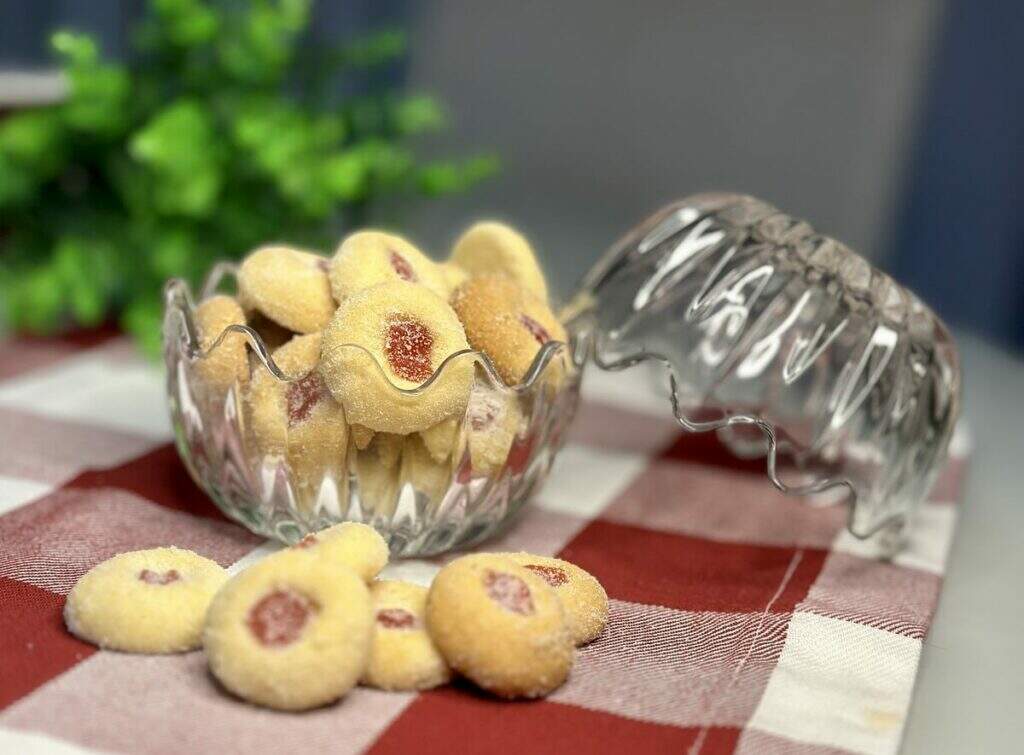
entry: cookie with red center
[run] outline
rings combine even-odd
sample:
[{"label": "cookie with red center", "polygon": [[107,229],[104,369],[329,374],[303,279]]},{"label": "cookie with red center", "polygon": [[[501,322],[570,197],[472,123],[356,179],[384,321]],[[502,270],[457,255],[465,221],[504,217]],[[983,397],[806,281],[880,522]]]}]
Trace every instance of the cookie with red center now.
[{"label": "cookie with red center", "polygon": [[562,603],[573,639],[577,646],[588,643],[599,636],[607,623],[609,606],[606,592],[596,578],[581,568],[567,561],[520,552],[498,554],[509,559],[541,576],[555,591]]},{"label": "cookie with red center", "polygon": [[426,629],[424,617],[427,589],[419,585],[401,581],[377,580],[370,585],[375,620],[374,637],[370,653],[370,660],[360,683],[365,685],[391,691],[406,691],[430,689],[445,683],[450,679],[450,670]]},{"label": "cookie with red center", "polygon": [[369,592],[363,580],[353,572],[326,561],[302,557],[299,551],[286,551],[259,562],[230,579],[210,604],[202,641],[212,673],[226,689],[240,697],[260,705],[281,710],[303,710],[327,704],[343,696],[357,683],[368,661],[374,621]]},{"label": "cookie with red center", "polygon": [[321,330],[327,325],[336,307],[327,273],[328,260],[316,254],[283,246],[268,246],[255,250],[243,261],[238,274],[239,299],[244,307],[255,310],[286,329],[299,333],[313,333]]},{"label": "cookie with red center", "polygon": [[517,434],[523,429],[524,416],[520,407],[520,400],[516,393],[503,391],[478,381],[471,394],[465,418],[466,436],[474,475],[490,475],[501,469],[506,463]]},{"label": "cookie with red center", "polygon": [[335,568],[351,570],[368,583],[387,565],[389,558],[388,545],[379,533],[371,526],[355,522],[344,522],[304,536],[288,550],[268,557],[275,558],[284,553],[298,552],[298,557],[293,553],[288,558],[309,558],[333,564]]},{"label": "cookie with red center", "polygon": [[408,485],[428,500],[431,506],[438,506],[444,498],[450,485],[453,474],[453,465],[450,457],[438,463],[428,450],[420,433],[405,437],[401,458],[400,481],[402,485]]},{"label": "cookie with red center", "polygon": [[[497,275],[484,275],[471,278],[458,288],[452,297],[452,305],[464,327],[467,339],[472,347],[487,355],[506,384],[515,385],[522,383],[540,348],[550,341],[566,342],[567,338],[564,328],[544,302],[510,278]],[[561,356],[556,355],[545,369],[552,375],[560,368]]]},{"label": "cookie with red center", "polygon": [[[230,325],[246,325],[246,319],[242,308],[232,296],[216,295],[202,301],[195,310],[194,319],[198,334],[200,347],[206,354],[197,358],[194,367],[196,374],[208,386],[220,392],[236,383],[245,385],[249,379],[249,368],[246,336],[237,332],[224,332]],[[213,348],[222,334],[224,339]]]},{"label": "cookie with red center", "polygon": [[491,554],[474,554],[457,559],[444,567],[436,576],[429,590],[426,609],[427,626],[435,643],[450,666],[480,687],[502,697],[511,698],[544,696],[560,686],[568,676],[574,660],[574,647],[562,605],[554,591],[542,577],[509,559]]},{"label": "cookie with red center", "polygon": [[208,606],[214,595],[228,579],[228,574],[219,564],[190,551],[171,547],[128,552],[117,555],[95,566],[79,579],[68,596],[64,611],[65,624],[74,635],[101,647],[125,652],[159,654],[189,651],[200,646],[203,623]]},{"label": "cookie with red center", "polygon": [[450,290],[446,277],[439,266],[408,241],[400,236],[372,230],[363,230],[346,237],[339,246],[330,264],[330,279],[333,293],[338,302],[343,302],[350,296],[364,289],[384,283],[399,281],[420,284],[442,298],[446,298]]},{"label": "cookie with red center", "polygon": [[509,277],[545,304],[548,299],[546,282],[531,245],[522,235],[507,225],[496,222],[479,222],[463,233],[455,243],[450,261],[471,276],[498,274]]},{"label": "cookie with red center", "polygon": [[295,337],[273,353],[274,361],[289,379],[283,382],[261,365],[254,374],[249,391],[250,427],[257,449],[264,455],[282,457],[288,466],[298,506],[305,511],[313,511],[325,478],[332,478],[342,501],[347,495],[346,453],[348,442],[348,428],[343,407],[333,399],[316,367],[319,361],[322,336],[316,333]]},{"label": "cookie with red center", "polygon": [[320,371],[334,397],[344,405],[349,420],[377,432],[407,434],[428,428],[443,419],[464,412],[474,375],[473,359],[468,356],[451,360],[430,384],[415,394],[402,393],[400,389],[415,389],[434,374],[447,357],[469,349],[460,321],[446,302],[419,284],[397,281],[362,290],[348,297],[338,310],[324,334]]}]

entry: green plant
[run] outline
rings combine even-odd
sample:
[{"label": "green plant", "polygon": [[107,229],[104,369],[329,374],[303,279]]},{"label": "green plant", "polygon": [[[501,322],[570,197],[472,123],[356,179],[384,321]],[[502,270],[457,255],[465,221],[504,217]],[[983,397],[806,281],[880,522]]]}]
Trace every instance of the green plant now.
[{"label": "green plant", "polygon": [[404,34],[385,30],[340,47],[314,48],[301,36],[309,21],[309,0],[258,0],[216,3],[205,0],[152,0],[133,37],[133,53],[123,65],[103,61],[92,38],[62,30],[51,37],[68,84],[68,96],[58,105],[14,113],[0,121],[0,296],[8,328],[46,333],[71,325],[91,326],[115,317],[151,352],[159,348],[160,286],[169,275],[197,280],[215,259],[239,256],[262,242],[280,240],[324,248],[343,225],[358,224],[384,195],[441,195],[463,191],[496,169],[496,158],[481,155],[460,161],[418,161],[410,144],[414,136],[445,127],[446,117],[435,99],[376,87],[367,94],[336,97],[338,78],[366,78],[405,54]]}]

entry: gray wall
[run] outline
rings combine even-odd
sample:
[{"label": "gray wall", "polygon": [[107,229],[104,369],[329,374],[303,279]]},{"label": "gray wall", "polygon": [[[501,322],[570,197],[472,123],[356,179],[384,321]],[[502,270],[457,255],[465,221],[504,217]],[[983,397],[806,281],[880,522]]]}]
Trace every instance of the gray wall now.
[{"label": "gray wall", "polygon": [[735,2],[601,2],[515,3],[451,0],[421,4],[413,25],[412,84],[442,95],[456,116],[455,131],[441,143],[456,152],[475,146],[499,150],[506,163],[504,176],[465,200],[420,208],[411,221],[418,238],[441,253],[467,218],[496,213],[524,227],[545,255],[557,288],[568,293],[585,267],[616,237],[665,202],[690,192],[712,188],[737,189],[763,196],[874,257],[887,232],[941,6],[926,0]]}]

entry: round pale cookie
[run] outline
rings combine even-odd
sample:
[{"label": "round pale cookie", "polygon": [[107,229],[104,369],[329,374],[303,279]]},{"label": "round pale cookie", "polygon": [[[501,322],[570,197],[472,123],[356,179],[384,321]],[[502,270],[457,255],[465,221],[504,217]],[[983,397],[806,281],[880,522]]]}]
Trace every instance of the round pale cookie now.
[{"label": "round pale cookie", "polygon": [[316,333],[295,337],[273,353],[274,362],[291,380],[282,382],[261,365],[253,377],[249,393],[250,427],[260,452],[266,455],[278,455],[283,457],[291,473],[298,504],[304,511],[314,508],[324,478],[329,476],[336,482],[340,499],[347,496],[347,470],[345,462],[348,442],[348,427],[342,405],[333,399],[317,369],[322,337]]},{"label": "round pale cookie", "polygon": [[349,420],[376,431],[406,434],[422,430],[465,410],[474,374],[473,360],[469,356],[458,358],[447,364],[431,385],[418,394],[404,394],[395,388],[414,389],[432,376],[445,359],[454,353],[469,349],[461,324],[447,303],[422,286],[405,282],[392,282],[361,291],[345,299],[325,332],[320,369],[331,392],[345,407]]},{"label": "round pale cookie", "polygon": [[[511,279],[497,275],[484,275],[471,278],[452,295],[452,305],[464,327],[467,338],[472,347],[487,355],[506,384],[516,385],[522,382],[541,346],[550,341],[566,342],[566,331],[544,302],[531,294]],[[551,370],[556,367],[549,363],[546,369]]]},{"label": "round pale cookie", "polygon": [[524,423],[524,417],[516,394],[496,389],[478,381],[471,394],[466,414],[466,435],[473,472],[486,475],[492,474],[504,466],[508,459],[510,450],[517,434]]},{"label": "round pale cookie", "polygon": [[362,579],[350,570],[335,568],[329,561],[304,558],[293,552],[284,552],[259,562],[232,578],[211,602],[202,640],[212,673],[231,692],[254,703],[281,710],[302,710],[317,707],[339,699],[357,683],[367,664],[373,631],[373,613],[368,589]]},{"label": "round pale cookie", "polygon": [[316,254],[283,246],[268,246],[255,250],[243,261],[238,274],[239,298],[246,308],[255,309],[281,326],[299,333],[311,333],[322,330],[330,320],[335,308],[327,272],[328,260]]},{"label": "round pale cookie", "polygon": [[171,547],[121,553],[95,566],[79,579],[68,596],[64,610],[65,624],[73,634],[100,647],[125,652],[159,654],[189,651],[200,647],[204,619],[211,600],[228,579],[228,574],[220,565],[191,551]]},{"label": "round pale cookie", "polygon": [[390,519],[397,507],[400,483],[399,478],[400,466],[396,463],[389,464],[383,461],[375,436],[374,441],[368,448],[362,451],[355,451],[353,467],[355,490],[359,500],[359,505],[364,517],[370,519]]},{"label": "round pale cookie", "polygon": [[438,263],[446,282],[449,294],[456,289],[469,278],[469,274],[462,268],[456,264],[451,262]]},{"label": "round pale cookie", "polygon": [[452,480],[453,468],[450,459],[439,462],[432,457],[420,435],[414,434],[407,437],[403,446],[400,476],[401,483],[407,483],[435,504],[439,503],[444,497]]},{"label": "round pale cookie", "polygon": [[[234,383],[245,384],[249,379],[249,368],[246,336],[237,332],[228,332],[217,346],[205,356],[199,357],[195,363],[196,374],[208,385],[216,389],[225,390]],[[194,319],[198,332],[200,348],[205,352],[209,350],[225,330],[232,325],[246,325],[243,309],[233,297],[225,295],[215,295],[201,302],[195,310]]]},{"label": "round pale cookie", "polygon": [[463,233],[455,243],[450,261],[472,276],[487,274],[500,274],[510,277],[542,301],[547,303],[548,295],[545,279],[531,246],[523,236],[507,225],[496,222],[479,222]]},{"label": "round pale cookie", "polygon": [[449,681],[451,672],[425,627],[424,615],[428,588],[402,581],[378,580],[370,585],[375,621],[374,637],[370,654],[370,660],[361,680],[361,684],[389,691],[407,691],[431,689]]},{"label": "round pale cookie", "polygon": [[[308,558],[323,561],[332,564],[336,568],[343,568],[351,570],[367,582],[372,581],[387,564],[389,559],[389,550],[387,544],[378,532],[371,526],[355,522],[344,522],[305,536],[289,549],[289,558]],[[275,559],[281,553],[268,557]]]},{"label": "round pale cookie", "polygon": [[555,591],[562,603],[573,639],[577,646],[585,644],[597,638],[607,624],[609,607],[607,594],[596,578],[581,568],[564,560],[520,552],[498,554],[509,559],[541,576]]},{"label": "round pale cookie", "polygon": [[350,424],[350,434],[358,450],[365,450],[371,443],[375,435],[374,431],[356,423]]},{"label": "round pale cookie", "polygon": [[[436,462],[443,463],[456,453],[461,443],[462,426],[464,419],[463,415],[448,418],[420,432],[419,434],[427,451]],[[472,403],[472,392],[469,403]]]},{"label": "round pale cookie", "polygon": [[442,298],[447,298],[450,288],[446,277],[438,265],[407,240],[399,236],[371,230],[355,232],[343,240],[330,264],[330,280],[333,293],[338,302],[343,302],[350,296],[360,291],[380,284],[401,281],[420,284]]},{"label": "round pale cookie", "polygon": [[506,558],[489,554],[476,554],[462,557],[445,566],[436,576],[428,594],[426,614],[428,628],[436,644],[451,667],[485,690],[506,698],[544,696],[560,686],[568,676],[574,660],[574,647],[562,606],[556,594],[540,576]]}]

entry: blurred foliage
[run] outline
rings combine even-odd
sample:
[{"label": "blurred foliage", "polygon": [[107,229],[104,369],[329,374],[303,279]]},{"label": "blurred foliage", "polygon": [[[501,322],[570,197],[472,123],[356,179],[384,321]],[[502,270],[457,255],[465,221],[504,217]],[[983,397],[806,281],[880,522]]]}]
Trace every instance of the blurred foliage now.
[{"label": "blurred foliage", "polygon": [[375,87],[369,93],[339,97],[337,84],[374,78],[374,72],[403,58],[407,41],[401,32],[386,29],[340,47],[317,47],[303,36],[310,19],[309,0],[227,0],[152,0],[133,37],[133,53],[123,65],[104,61],[93,38],[65,30],[51,38],[68,83],[68,97],[58,105],[16,112],[0,120],[0,298],[8,328],[43,333],[116,319],[151,352],[159,350],[160,289],[167,276],[183,276],[195,283],[215,259],[240,256],[261,243],[277,239],[326,249],[340,225],[358,224],[372,205],[386,195],[418,194],[433,197],[464,191],[498,168],[494,156],[435,162],[419,161],[409,143],[415,136],[447,127],[444,110],[433,98]]}]

